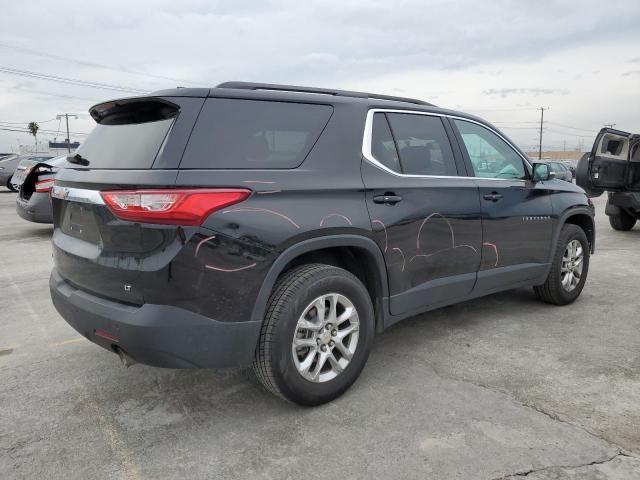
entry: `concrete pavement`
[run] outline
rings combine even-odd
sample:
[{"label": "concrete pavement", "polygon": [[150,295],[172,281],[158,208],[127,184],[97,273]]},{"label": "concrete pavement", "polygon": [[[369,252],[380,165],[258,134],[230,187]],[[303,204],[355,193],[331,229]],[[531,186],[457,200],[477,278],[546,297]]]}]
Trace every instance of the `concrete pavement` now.
[{"label": "concrete pavement", "polygon": [[613,232],[604,213],[604,198],[597,199],[597,249],[582,296],[571,306],[555,307],[539,303],[528,289],[502,293],[408,319],[379,336],[363,375],[343,397],[325,406],[311,409],[290,405],[266,393],[247,370],[166,370],[137,365],[126,370],[115,356],[81,338],[55,311],[48,296],[48,274],[51,266],[50,227],[25,222],[14,213],[14,193],[0,191],[0,477],[11,479],[76,479],[307,478],[492,479],[525,477],[532,479],[640,479],[640,335],[640,226],[629,232]]}]

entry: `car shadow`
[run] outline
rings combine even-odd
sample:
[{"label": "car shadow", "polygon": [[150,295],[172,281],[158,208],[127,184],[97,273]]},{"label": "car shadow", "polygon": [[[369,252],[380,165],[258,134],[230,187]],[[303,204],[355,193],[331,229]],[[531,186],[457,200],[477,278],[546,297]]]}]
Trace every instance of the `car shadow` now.
[{"label": "car shadow", "polygon": [[21,229],[17,231],[12,231],[9,233],[0,233],[0,238],[4,241],[26,240],[31,239],[51,239],[53,232],[53,225],[42,224],[41,228],[33,228]]},{"label": "car shadow", "polygon": [[[94,387],[94,393],[104,406],[114,406],[116,416],[123,415],[121,405],[128,405],[135,411],[127,412],[125,416],[143,417],[152,412],[154,417],[171,412],[175,414],[175,427],[184,422],[192,423],[195,418],[202,428],[226,418],[246,419],[255,415],[257,405],[262,416],[279,415],[313,411],[283,401],[265,390],[258,381],[250,368],[224,369],[188,369],[184,370],[162,369],[139,365],[126,370],[117,366],[117,358],[110,354],[102,358],[108,365],[101,361],[100,372],[110,371],[109,378]],[[497,315],[502,315],[534,302],[539,305],[531,289],[520,289],[466,302],[415,316],[398,323],[376,337],[369,363],[356,385],[337,400],[320,408],[331,408],[336,403],[353,396],[357,399],[363,396],[368,398],[380,386],[378,377],[388,378],[395,367],[387,366],[394,352],[401,351],[403,356],[416,357],[430,344],[447,338],[458,330],[470,330]],[[87,354],[93,355],[97,353],[92,349]],[[87,357],[86,362],[94,363]]]}]

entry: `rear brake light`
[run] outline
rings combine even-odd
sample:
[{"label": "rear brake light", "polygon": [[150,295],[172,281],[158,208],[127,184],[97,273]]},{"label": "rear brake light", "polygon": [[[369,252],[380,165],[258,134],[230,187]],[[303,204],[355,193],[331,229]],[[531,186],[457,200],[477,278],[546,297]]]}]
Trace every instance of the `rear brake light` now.
[{"label": "rear brake light", "polygon": [[201,225],[208,216],[215,211],[230,205],[243,201],[250,195],[251,191],[246,189],[169,189],[165,190],[103,191],[100,194],[108,207],[115,216],[121,219],[136,222],[196,226]]},{"label": "rear brake light", "polygon": [[44,193],[46,192],[50,192],[54,184],[54,179],[49,179],[45,180],[36,182],[35,189],[36,192]]}]

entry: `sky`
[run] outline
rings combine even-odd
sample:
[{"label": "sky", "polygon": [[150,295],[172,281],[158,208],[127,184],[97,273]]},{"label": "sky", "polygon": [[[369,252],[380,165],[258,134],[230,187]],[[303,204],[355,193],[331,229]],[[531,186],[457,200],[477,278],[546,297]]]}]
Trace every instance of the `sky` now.
[{"label": "sky", "polygon": [[35,143],[33,137],[15,130],[24,130],[28,121],[38,121],[42,130],[39,140],[64,139],[64,123],[55,116],[66,112],[79,116],[70,120],[71,139],[82,141],[95,125],[87,112],[90,106],[102,101],[178,86],[211,86],[229,80],[281,83],[367,91],[420,98],[442,107],[473,113],[491,121],[525,150],[538,149],[540,107],[546,107],[542,149],[589,149],[598,130],[605,124],[614,124],[618,129],[640,132],[640,1],[526,1],[416,0],[306,0],[259,1],[255,0],[113,0],[102,2],[84,0],[30,1],[3,0],[0,36],[0,152]]}]

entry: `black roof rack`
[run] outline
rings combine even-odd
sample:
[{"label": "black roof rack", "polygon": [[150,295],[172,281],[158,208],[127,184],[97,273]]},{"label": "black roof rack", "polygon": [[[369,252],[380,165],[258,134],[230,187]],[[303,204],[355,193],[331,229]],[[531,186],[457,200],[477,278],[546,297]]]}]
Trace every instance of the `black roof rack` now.
[{"label": "black roof rack", "polygon": [[341,90],[299,86],[262,83],[245,82],[235,81],[229,81],[220,84],[215,88],[241,89],[248,90],[263,90],[280,91],[323,94],[348,97],[377,99],[404,102],[428,106],[435,106],[432,104],[418,99],[362,92]]}]

